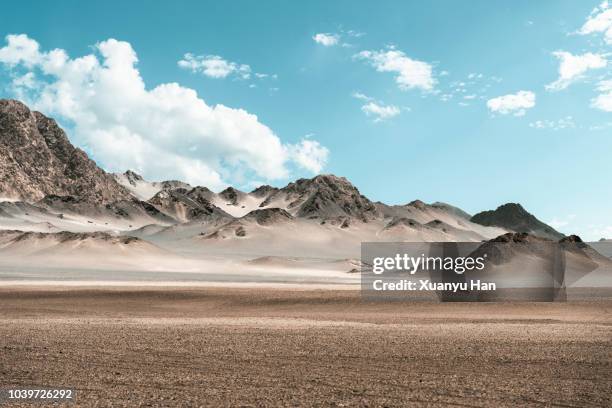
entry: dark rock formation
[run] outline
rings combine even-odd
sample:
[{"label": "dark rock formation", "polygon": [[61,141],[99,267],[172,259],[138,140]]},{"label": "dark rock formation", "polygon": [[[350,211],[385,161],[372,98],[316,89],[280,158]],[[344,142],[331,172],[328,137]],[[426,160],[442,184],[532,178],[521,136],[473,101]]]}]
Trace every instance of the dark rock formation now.
[{"label": "dark rock formation", "polygon": [[558,240],[565,236],[551,227],[544,223],[528,212],[519,204],[513,203],[509,203],[499,206],[495,211],[485,211],[472,216],[471,221],[478,224],[486,226],[497,226],[512,231],[531,234],[540,237]]},{"label": "dark rock formation", "polygon": [[160,211],[169,215],[181,222],[204,218],[232,218],[229,214],[215,206],[209,201],[209,197],[213,194],[210,190],[204,187],[197,187],[190,190],[180,188],[171,190],[163,190],[158,193],[148,202]]},{"label": "dark rock formation", "polygon": [[272,194],[279,190],[278,188],[267,185],[262,185],[253,190],[250,194],[256,197],[260,198],[267,197]]},{"label": "dark rock formation", "polygon": [[382,216],[372,202],[364,196],[345,178],[332,175],[320,175],[310,179],[300,179],[292,183],[272,194],[263,202],[261,206],[266,206],[280,195],[284,195],[286,199],[290,201],[288,209],[299,217],[328,219],[343,216],[347,216],[365,221]]},{"label": "dark rock formation", "polygon": [[229,204],[234,205],[238,205],[238,203],[246,194],[232,187],[229,187],[219,193],[218,196],[229,202]]},{"label": "dark rock formation", "polygon": [[62,196],[74,196],[90,202],[103,204],[119,200],[132,198],[129,191],[117,183],[115,179],[100,168],[81,150],[72,145],[64,132],[55,121],[38,112],[33,112],[21,102],[2,99],[0,103],[0,195],[32,202],[51,194]]},{"label": "dark rock formation", "polygon": [[271,225],[287,221],[291,221],[293,218],[288,212],[282,209],[278,208],[268,208],[264,209],[260,209],[254,210],[245,215],[242,219],[254,221],[261,225]]},{"label": "dark rock formation", "polygon": [[400,226],[404,226],[413,229],[422,229],[423,225],[416,220],[403,217],[395,217],[389,222],[388,222],[384,229],[387,230],[395,228]]}]

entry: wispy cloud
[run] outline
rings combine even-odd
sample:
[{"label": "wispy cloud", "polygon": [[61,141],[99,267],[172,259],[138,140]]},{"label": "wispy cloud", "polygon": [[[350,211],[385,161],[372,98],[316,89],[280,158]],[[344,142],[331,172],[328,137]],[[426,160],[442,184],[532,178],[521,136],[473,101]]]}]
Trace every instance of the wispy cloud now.
[{"label": "wispy cloud", "polygon": [[354,55],[354,59],[366,61],[379,72],[391,72],[396,74],[395,81],[401,90],[407,90],[416,88],[427,91],[432,90],[436,82],[433,76],[432,65],[426,62],[410,58],[403,52],[392,47],[384,50],[372,51],[366,50]]},{"label": "wispy cloud", "polygon": [[365,101],[371,101],[375,99],[360,92],[353,92],[351,95],[353,98]]},{"label": "wispy cloud", "polygon": [[385,104],[381,101],[376,101],[375,99],[360,92],[353,92],[351,96],[354,98],[366,102],[361,107],[361,111],[367,116],[372,118],[375,123],[390,119],[400,114],[402,109],[401,110],[398,106]]},{"label": "wispy cloud", "polygon": [[612,44],[612,7],[611,9],[607,0],[601,3],[598,7],[594,8],[584,24],[577,33],[581,35],[599,34],[603,34],[604,41],[608,44]]},{"label": "wispy cloud", "polygon": [[336,33],[316,33],[312,38],[315,42],[324,46],[328,47],[338,45],[338,44],[340,40],[340,35]]},{"label": "wispy cloud", "polygon": [[591,101],[591,105],[596,108],[608,112],[612,112],[612,80],[606,80],[598,83],[597,90],[601,93]]},{"label": "wispy cloud", "polygon": [[559,79],[545,86],[547,90],[556,91],[562,90],[566,88],[571,84],[579,80],[584,77],[587,71],[606,67],[607,61],[603,55],[589,52],[581,55],[574,55],[565,51],[556,51],[552,53],[559,61],[559,69],[558,67]]},{"label": "wispy cloud", "polygon": [[397,106],[391,105],[382,105],[375,102],[369,102],[360,108],[367,116],[371,116],[375,117],[374,122],[378,122],[392,118],[400,114],[400,110]]},{"label": "wispy cloud", "polygon": [[441,71],[439,74],[439,80],[435,90],[431,91],[437,95],[440,101],[444,102],[448,102],[455,99],[460,106],[468,106],[473,105],[465,101],[484,100],[488,99],[487,94],[490,92],[491,86],[500,82],[500,78],[493,76],[486,75],[480,72],[472,72],[454,79],[448,71]]},{"label": "wispy cloud", "polygon": [[251,67],[246,64],[241,64],[229,61],[217,55],[195,55],[191,53],[186,53],[181,60],[178,61],[178,66],[182,68],[187,69],[195,73],[200,73],[208,77],[217,79],[224,78],[231,76],[235,76],[241,79],[249,79],[251,76]]},{"label": "wispy cloud", "polygon": [[571,128],[575,128],[576,125],[572,116],[567,116],[561,119],[553,120],[537,120],[533,122],[529,123],[529,127],[537,129],[550,129],[555,131],[565,129]]},{"label": "wispy cloud", "polygon": [[340,46],[343,47],[351,47],[354,45],[349,42],[350,40],[359,38],[365,35],[365,33],[359,31],[353,30],[346,30],[340,27],[337,31],[333,32],[323,32],[314,34],[312,38],[315,42],[326,47]]}]

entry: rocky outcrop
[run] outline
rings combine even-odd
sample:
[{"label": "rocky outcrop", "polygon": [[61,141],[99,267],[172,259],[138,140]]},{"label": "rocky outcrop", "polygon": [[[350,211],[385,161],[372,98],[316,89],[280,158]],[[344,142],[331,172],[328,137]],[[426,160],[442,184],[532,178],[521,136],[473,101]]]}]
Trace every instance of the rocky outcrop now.
[{"label": "rocky outcrop", "polygon": [[193,188],[189,184],[176,180],[172,180],[157,182],[150,182],[146,180],[139,174],[131,170],[127,170],[125,173],[114,173],[113,176],[118,183],[126,188],[131,192],[133,196],[141,200],[147,200],[153,197],[157,193],[162,190],[170,190],[180,188],[189,189]]},{"label": "rocky outcrop", "polygon": [[269,185],[262,185],[253,190],[250,194],[254,196],[255,197],[262,198],[267,197],[276,192],[280,189],[276,188]]},{"label": "rocky outcrop", "polygon": [[208,198],[212,193],[209,189],[202,187],[197,187],[190,190],[183,189],[163,190],[158,193],[152,198],[148,202],[160,211],[171,216],[180,222],[185,222],[205,218],[226,218],[231,219],[231,216],[211,203]]},{"label": "rocky outcrop", "polygon": [[498,207],[496,210],[482,212],[475,215],[471,218],[471,222],[486,226],[496,226],[504,229],[521,233],[528,233],[539,237],[559,240],[565,236],[548,225],[544,223],[528,212],[519,204],[515,203],[508,203]]},{"label": "rocky outcrop", "polygon": [[130,193],[111,176],[98,167],[94,161],[88,158],[86,153],[72,145],[64,132],[55,121],[38,112],[33,112],[21,102],[2,99],[0,103],[0,196],[24,200],[30,202],[40,200],[46,195],[73,196],[92,202],[102,204],[131,198]]},{"label": "rocky outcrop", "polygon": [[293,218],[288,212],[282,209],[278,208],[269,208],[265,209],[261,209],[253,210],[246,215],[241,219],[248,221],[254,221],[260,225],[272,225],[277,224],[282,222],[291,221]]},{"label": "rocky outcrop", "polygon": [[229,187],[219,193],[218,196],[225,201],[230,205],[238,205],[239,202],[242,201],[246,194],[246,193],[242,192],[232,187]]},{"label": "rocky outcrop", "polygon": [[387,224],[384,229],[387,230],[393,229],[399,227],[405,227],[413,229],[422,229],[423,225],[416,220],[403,217],[393,217]]},{"label": "rocky outcrop", "polygon": [[374,204],[359,192],[346,178],[332,175],[320,175],[310,179],[300,179],[292,183],[270,195],[261,205],[261,208],[275,201],[280,195],[288,203],[287,210],[298,217],[329,219],[345,216],[365,221],[380,217],[381,215]]}]

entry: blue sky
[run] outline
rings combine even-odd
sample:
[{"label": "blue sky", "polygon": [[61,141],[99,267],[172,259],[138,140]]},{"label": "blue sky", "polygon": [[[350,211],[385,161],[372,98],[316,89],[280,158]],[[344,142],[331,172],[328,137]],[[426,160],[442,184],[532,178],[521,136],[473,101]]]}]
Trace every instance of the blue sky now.
[{"label": "blue sky", "polygon": [[[596,1],[527,1],[329,2],[181,2],[175,6],[165,2],[14,2],[0,14],[0,36],[20,35],[0,42],[0,97],[18,97],[59,120],[68,130],[72,141],[90,153],[102,167],[115,172],[130,166],[152,179],[179,178],[220,188],[229,183],[247,189],[260,182],[282,185],[295,178],[322,172],[346,176],[370,199],[399,204],[416,199],[448,202],[473,213],[509,202],[519,202],[540,218],[567,233],[577,232],[590,240],[612,235],[612,81],[612,10]],[[37,53],[27,52],[35,41]],[[60,48],[66,57],[51,52]]]}]

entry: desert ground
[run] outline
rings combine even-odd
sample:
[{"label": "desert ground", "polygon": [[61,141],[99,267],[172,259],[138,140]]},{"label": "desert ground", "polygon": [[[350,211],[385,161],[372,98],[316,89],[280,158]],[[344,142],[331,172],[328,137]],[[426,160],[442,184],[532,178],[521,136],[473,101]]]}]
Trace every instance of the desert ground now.
[{"label": "desert ground", "polygon": [[371,303],[363,301],[358,290],[343,288],[284,287],[116,287],[28,285],[3,285],[0,289],[0,384],[5,387],[69,387],[77,389],[76,406],[457,406],[465,407],[516,406],[610,407],[612,403],[612,299],[606,294],[581,301],[550,303],[446,303],[412,302]]}]

